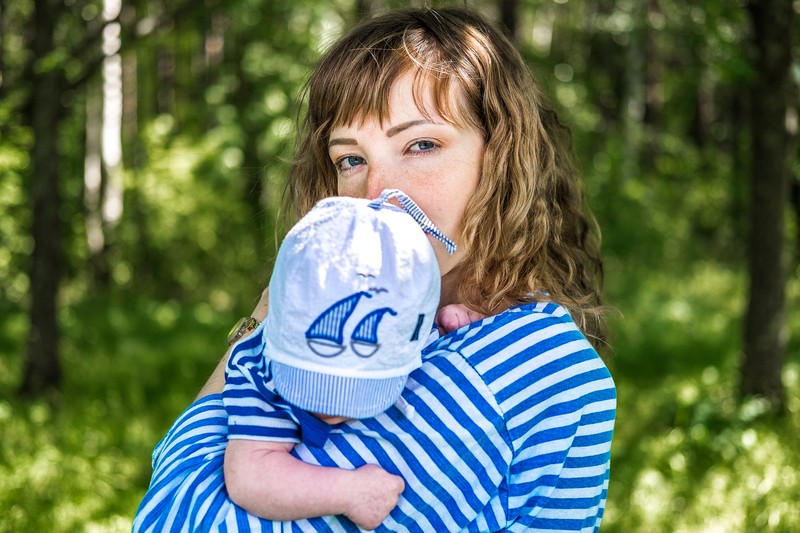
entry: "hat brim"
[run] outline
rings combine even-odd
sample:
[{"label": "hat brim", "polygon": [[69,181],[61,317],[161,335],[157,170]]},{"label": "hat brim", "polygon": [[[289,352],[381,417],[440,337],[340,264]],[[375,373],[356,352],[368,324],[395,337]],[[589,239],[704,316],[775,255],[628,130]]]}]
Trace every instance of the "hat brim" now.
[{"label": "hat brim", "polygon": [[382,413],[398,400],[408,379],[407,375],[377,379],[339,376],[307,370],[274,361],[270,363],[276,390],[283,399],[299,408],[312,413],[350,418],[370,418]]}]

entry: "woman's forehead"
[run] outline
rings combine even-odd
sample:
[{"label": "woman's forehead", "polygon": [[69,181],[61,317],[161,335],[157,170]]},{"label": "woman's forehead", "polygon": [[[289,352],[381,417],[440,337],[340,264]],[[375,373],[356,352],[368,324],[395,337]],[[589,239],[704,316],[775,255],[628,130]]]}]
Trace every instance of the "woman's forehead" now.
[{"label": "woman's forehead", "polygon": [[363,126],[366,121],[375,120],[382,126],[416,115],[435,122],[445,122],[456,125],[469,123],[468,117],[464,116],[469,106],[465,101],[464,92],[457,82],[443,81],[418,70],[408,70],[395,78],[379,98],[359,98],[355,99],[368,104],[359,108],[347,106],[345,101],[340,105],[338,116],[333,117],[332,128]]}]

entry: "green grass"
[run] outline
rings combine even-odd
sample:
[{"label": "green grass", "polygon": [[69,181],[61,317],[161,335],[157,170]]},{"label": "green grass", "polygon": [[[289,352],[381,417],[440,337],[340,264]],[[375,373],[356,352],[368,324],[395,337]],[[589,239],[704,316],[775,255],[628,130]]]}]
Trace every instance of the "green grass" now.
[{"label": "green grass", "polygon": [[[682,273],[623,272],[609,267],[609,299],[625,316],[612,322],[614,351],[608,359],[618,387],[619,409],[613,451],[612,477],[603,532],[677,532],[800,531],[800,365],[797,333],[792,336],[784,374],[789,410],[784,418],[770,417],[757,400],[740,405],[735,395],[744,280],[742,274],[711,263],[697,265]],[[94,298],[70,305],[62,314],[64,378],[63,390],[44,401],[20,401],[13,395],[19,379],[21,345],[26,331],[25,316],[15,307],[0,310],[0,436],[0,532],[130,531],[131,520],[149,482],[151,450],[183,408],[192,400],[224,350],[224,334],[236,315],[215,313],[210,306],[136,299]],[[800,309],[800,280],[793,278],[789,288],[789,309]],[[790,332],[800,331],[799,315],[790,313]]]}]

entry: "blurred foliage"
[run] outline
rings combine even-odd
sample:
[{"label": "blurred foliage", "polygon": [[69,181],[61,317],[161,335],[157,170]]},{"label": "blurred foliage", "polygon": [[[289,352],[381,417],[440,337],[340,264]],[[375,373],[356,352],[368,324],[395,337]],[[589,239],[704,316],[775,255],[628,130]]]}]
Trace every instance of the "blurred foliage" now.
[{"label": "blurred foliage", "polygon": [[[608,294],[623,316],[612,319],[613,345],[608,361],[618,387],[618,414],[612,453],[612,475],[602,532],[648,531],[653,532],[791,532],[800,529],[800,512],[795,504],[800,499],[800,336],[792,333],[782,380],[787,388],[788,413],[781,418],[769,413],[767,405],[755,399],[742,403],[737,399],[739,348],[744,278],[742,271],[713,262],[703,262],[654,272],[638,265],[625,267],[612,261],[608,278]],[[800,332],[800,276],[795,275],[789,285],[790,332]]]},{"label": "blurred foliage", "polygon": [[2,309],[5,318],[0,336],[0,348],[13,356],[0,358],[0,432],[4,442],[0,453],[0,532],[44,531],[63,532],[86,531],[130,531],[132,518],[151,476],[149,454],[170,423],[194,396],[210,373],[223,346],[218,342],[227,332],[227,323],[221,323],[217,312],[209,304],[179,305],[177,301],[132,300],[90,297],[66,308],[62,316],[65,332],[63,361],[66,372],[63,390],[46,400],[23,402],[9,396],[18,375],[20,343],[25,327],[23,314]]},{"label": "blurred foliage", "polygon": [[[187,4],[179,16],[169,17],[167,3],[147,0],[123,3],[149,33],[122,48],[135,76],[135,119],[123,125],[125,216],[107,233],[111,284],[98,286],[88,267],[83,180],[87,93],[78,85],[61,96],[65,115],[59,131],[63,185],[67,277],[60,296],[65,380],[60,393],[30,404],[14,398],[27,326],[28,260],[32,250],[28,198],[31,134],[21,119],[27,94],[25,27],[33,2],[25,0],[3,4],[3,82],[0,100],[0,436],[0,531],[126,531],[149,480],[151,449],[210,374],[224,348],[220,343],[231,323],[251,309],[267,279],[274,246],[276,211],[292,147],[298,95],[314,57],[356,18],[356,1],[209,0]],[[748,146],[744,92],[752,75],[746,43],[748,29],[741,2],[520,0],[518,37],[525,56],[572,131],[586,178],[586,193],[603,229],[607,279],[606,300],[621,312],[612,319],[610,365],[620,393],[608,506],[602,531],[800,531],[800,334],[800,273],[795,254],[788,291],[789,359],[784,371],[789,411],[783,419],[767,416],[757,401],[739,405],[736,390],[745,289],[744,256]],[[40,69],[63,65],[70,79],[78,79],[89,62],[68,53],[100,21],[99,1],[65,2],[74,16],[61,19],[56,33],[61,46]],[[491,3],[466,2],[496,17]],[[359,2],[394,8],[407,1]],[[798,236],[798,222],[788,216],[789,236]]]}]

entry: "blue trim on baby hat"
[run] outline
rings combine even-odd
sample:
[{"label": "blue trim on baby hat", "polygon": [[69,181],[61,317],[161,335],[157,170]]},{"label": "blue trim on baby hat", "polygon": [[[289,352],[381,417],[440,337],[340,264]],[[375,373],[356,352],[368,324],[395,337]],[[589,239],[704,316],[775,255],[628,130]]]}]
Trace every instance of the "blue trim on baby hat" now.
[{"label": "blue trim on baby hat", "polygon": [[409,214],[420,226],[424,232],[432,236],[441,242],[445,247],[449,254],[453,254],[456,250],[457,246],[453,241],[443,234],[414,201],[407,195],[398,189],[385,189],[378,198],[370,202],[369,206],[375,209],[379,209],[392,199],[397,199],[403,210]]}]

